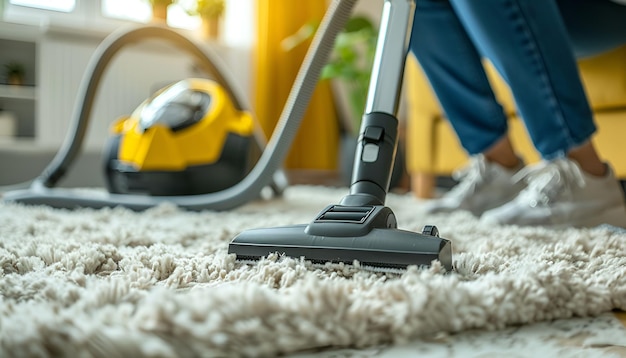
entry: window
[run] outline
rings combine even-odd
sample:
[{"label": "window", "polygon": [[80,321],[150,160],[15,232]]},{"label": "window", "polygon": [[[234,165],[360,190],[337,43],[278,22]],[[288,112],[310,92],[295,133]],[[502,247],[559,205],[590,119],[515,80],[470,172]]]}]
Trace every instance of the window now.
[{"label": "window", "polygon": [[9,4],[27,7],[37,8],[47,10],[59,11],[64,12],[69,12],[73,11],[76,5],[76,0],[10,0]]},{"label": "window", "polygon": [[188,13],[186,9],[183,0],[179,3],[171,5],[168,10],[168,25],[173,27],[186,29],[191,30],[198,29],[201,25],[201,19],[197,16],[193,16]]},{"label": "window", "polygon": [[[222,39],[227,43],[239,46],[250,46],[253,36],[254,0],[226,0],[226,11],[223,24]],[[102,16],[112,19],[136,21],[137,22],[146,23],[150,21],[152,10],[147,0],[101,0],[102,12]],[[199,30],[201,26],[201,20],[198,16],[190,15],[188,10],[194,8],[195,0],[179,0],[168,7],[167,21],[169,26],[182,29],[191,30]],[[229,9],[238,9],[235,11],[229,11]]]},{"label": "window", "polygon": [[[102,15],[109,18],[135,21],[145,23],[149,21],[151,17],[152,10],[148,1],[142,0],[102,0]],[[180,0],[168,7],[168,25],[174,27],[192,30],[200,27],[200,20],[197,16],[193,16],[188,13],[186,9],[191,8],[195,0],[191,1]]]},{"label": "window", "polygon": [[140,22],[148,22],[151,17],[151,8],[149,2],[142,0],[102,0],[102,12],[103,16],[113,18],[125,20],[130,20]]},{"label": "window", "polygon": [[[143,0],[0,0],[0,2],[6,1],[4,12],[0,12],[0,20],[36,26],[41,24],[60,25],[67,28],[86,28],[101,31],[110,31],[118,27],[125,22],[149,23],[152,17],[152,8],[149,1]],[[254,0],[226,0],[226,10],[222,23],[221,40],[227,44],[242,47],[249,47],[253,41],[254,7]],[[201,19],[197,16],[191,15],[189,9],[193,8],[196,0],[178,0],[168,7],[168,26],[200,33],[201,25]]]}]

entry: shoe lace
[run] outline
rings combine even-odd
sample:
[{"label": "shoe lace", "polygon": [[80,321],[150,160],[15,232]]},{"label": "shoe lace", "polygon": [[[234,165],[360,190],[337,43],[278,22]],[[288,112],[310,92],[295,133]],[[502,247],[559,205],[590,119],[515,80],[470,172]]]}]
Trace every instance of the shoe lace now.
[{"label": "shoe lace", "polygon": [[586,184],[582,171],[574,162],[568,159],[557,159],[549,162],[543,162],[533,166],[528,166],[521,170],[513,176],[513,181],[517,182],[524,180],[527,184],[526,188],[520,193],[520,197],[524,199],[531,207],[535,207],[539,205],[548,205],[563,194],[571,195],[573,189],[573,185],[583,188]]}]

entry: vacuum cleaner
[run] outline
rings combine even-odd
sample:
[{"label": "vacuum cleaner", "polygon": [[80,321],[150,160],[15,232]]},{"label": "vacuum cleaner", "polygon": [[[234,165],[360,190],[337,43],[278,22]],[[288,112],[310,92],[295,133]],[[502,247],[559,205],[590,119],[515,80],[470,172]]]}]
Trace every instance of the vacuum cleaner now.
[{"label": "vacuum cleaner", "polygon": [[236,109],[223,87],[213,80],[201,78],[188,78],[165,87],[146,100],[129,116],[120,118],[111,126],[112,134],[104,149],[104,164],[106,184],[109,192],[120,194],[138,194],[158,196],[196,195],[221,191],[236,184],[247,175],[253,160],[253,138],[255,122],[250,112]]},{"label": "vacuum cleaner", "polygon": [[[337,203],[327,206],[307,224],[283,227],[246,230],[235,237],[229,244],[228,252],[236,255],[238,260],[257,260],[273,253],[309,260],[316,263],[331,262],[356,263],[372,267],[405,269],[409,265],[428,266],[437,260],[446,270],[452,270],[452,250],[450,241],[440,237],[436,226],[426,225],[420,234],[398,229],[396,218],[392,210],[384,205],[389,186],[398,140],[396,112],[398,107],[400,90],[408,48],[414,0],[384,0],[380,29],[365,111],[360,131],[349,193]],[[275,130],[256,164],[245,178],[233,186],[213,193],[169,196],[109,193],[100,196],[54,187],[76,157],[84,136],[98,84],[106,66],[116,52],[126,44],[147,38],[167,40],[191,53],[218,74],[223,74],[202,48],[176,32],[163,27],[148,26],[111,35],[97,50],[80,87],[82,102],[78,103],[73,127],[60,151],[43,173],[25,190],[6,192],[2,200],[33,204],[42,204],[60,208],[89,207],[95,208],[123,206],[136,210],[143,210],[168,201],[187,210],[226,210],[237,207],[259,196],[260,191],[268,185],[281,185],[279,166],[284,159],[298,129],[322,69],[333,47],[336,36],[344,27],[357,0],[334,0],[323,19],[300,69]]]}]

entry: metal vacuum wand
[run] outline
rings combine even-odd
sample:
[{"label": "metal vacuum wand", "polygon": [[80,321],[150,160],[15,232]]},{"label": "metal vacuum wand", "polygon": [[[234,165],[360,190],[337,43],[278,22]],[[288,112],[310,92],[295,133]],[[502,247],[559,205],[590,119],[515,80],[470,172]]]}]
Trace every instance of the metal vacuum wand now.
[{"label": "metal vacuum wand", "polygon": [[365,111],[361,125],[349,195],[343,199],[342,204],[349,205],[383,205],[389,188],[398,140],[398,121],[395,116],[398,107],[405,64],[410,36],[410,29],[412,24],[414,3],[412,0],[386,0],[384,4],[380,27],[369,87]]}]

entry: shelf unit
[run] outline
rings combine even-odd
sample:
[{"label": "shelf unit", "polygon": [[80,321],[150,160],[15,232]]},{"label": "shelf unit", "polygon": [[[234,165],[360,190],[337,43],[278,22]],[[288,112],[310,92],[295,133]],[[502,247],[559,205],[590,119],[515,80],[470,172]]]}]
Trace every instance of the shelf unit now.
[{"label": "shelf unit", "polygon": [[[37,60],[38,38],[41,31],[35,26],[31,26],[0,22],[0,59],[0,111],[10,112],[16,118],[15,135],[20,138],[34,138],[35,134],[37,99]],[[8,80],[4,71],[4,65],[13,61],[21,63],[25,68],[24,85],[7,85]]]},{"label": "shelf unit", "polygon": [[34,86],[29,86],[7,85],[0,85],[0,98],[11,99],[15,99],[33,101],[37,100],[36,89]]}]

